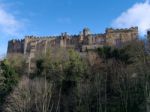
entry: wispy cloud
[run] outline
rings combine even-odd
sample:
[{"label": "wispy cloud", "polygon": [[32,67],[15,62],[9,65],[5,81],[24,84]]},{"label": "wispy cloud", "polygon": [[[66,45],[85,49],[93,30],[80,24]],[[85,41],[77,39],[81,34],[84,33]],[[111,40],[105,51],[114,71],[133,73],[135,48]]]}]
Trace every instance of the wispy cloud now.
[{"label": "wispy cloud", "polygon": [[0,3],[0,32],[8,35],[13,35],[13,36],[18,34],[20,30],[21,32],[22,28],[23,30],[24,24],[21,20],[17,19],[18,18],[14,16],[16,15],[14,15],[9,11],[6,10],[7,7],[3,6],[6,4]]},{"label": "wispy cloud", "polygon": [[145,0],[145,2],[141,3],[137,3],[135,4],[130,8],[124,12],[118,17],[113,21],[112,26],[115,27],[121,27],[121,28],[134,26],[138,26],[139,28],[140,34],[143,35],[147,32],[146,31],[150,28],[150,0]]}]

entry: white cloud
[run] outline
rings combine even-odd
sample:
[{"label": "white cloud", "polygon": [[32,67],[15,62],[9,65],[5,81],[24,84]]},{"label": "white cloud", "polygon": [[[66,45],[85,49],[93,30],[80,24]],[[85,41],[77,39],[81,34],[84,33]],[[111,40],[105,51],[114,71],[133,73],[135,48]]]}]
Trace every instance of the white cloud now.
[{"label": "white cloud", "polygon": [[23,27],[24,26],[23,22],[22,22],[15,17],[16,16],[6,10],[4,4],[0,3],[0,32],[8,35],[17,35],[18,32],[19,34],[19,32]]},{"label": "white cloud", "polygon": [[119,17],[114,20],[112,24],[113,27],[122,28],[134,26],[138,26],[139,27],[139,31],[141,35],[144,35],[149,28],[150,30],[150,0],[147,0],[143,3],[137,3],[135,4],[130,8],[126,11],[122,13]]}]

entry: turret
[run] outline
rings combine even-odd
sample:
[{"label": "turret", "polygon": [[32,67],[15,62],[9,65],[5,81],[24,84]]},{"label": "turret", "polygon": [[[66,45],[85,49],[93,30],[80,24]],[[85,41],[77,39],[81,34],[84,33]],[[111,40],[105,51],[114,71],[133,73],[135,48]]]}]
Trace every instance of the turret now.
[{"label": "turret", "polygon": [[83,31],[83,36],[85,37],[91,34],[90,29],[88,28],[84,28]]},{"label": "turret", "polygon": [[79,41],[82,42],[83,40],[83,32],[80,32],[79,35]]},{"label": "turret", "polygon": [[148,30],[147,33],[147,38],[150,43],[150,30]]},{"label": "turret", "polygon": [[66,47],[67,41],[67,40],[69,37],[67,33],[68,32],[65,32],[61,34],[60,45],[62,47]]},{"label": "turret", "polygon": [[23,53],[24,40],[18,40],[14,39],[10,41],[9,40],[8,45],[7,52],[8,54],[13,53]]}]

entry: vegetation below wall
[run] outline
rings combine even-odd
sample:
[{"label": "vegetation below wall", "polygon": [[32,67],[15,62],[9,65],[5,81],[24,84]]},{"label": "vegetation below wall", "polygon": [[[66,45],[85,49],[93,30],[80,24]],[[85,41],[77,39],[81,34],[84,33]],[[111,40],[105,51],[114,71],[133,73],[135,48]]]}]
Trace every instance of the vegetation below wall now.
[{"label": "vegetation below wall", "polygon": [[32,74],[27,75],[28,72],[25,66],[25,59],[22,55],[18,54],[12,55],[2,62],[0,66],[0,106],[2,112],[150,112],[150,68],[149,70],[150,63],[150,55],[146,52],[145,47],[143,42],[139,41],[134,41],[120,48],[116,48],[108,47],[99,48],[93,51],[88,51],[83,55],[81,55],[77,52],[73,50],[57,49],[54,50],[50,49],[46,54],[42,54],[38,55],[34,61],[36,66],[34,69]]}]

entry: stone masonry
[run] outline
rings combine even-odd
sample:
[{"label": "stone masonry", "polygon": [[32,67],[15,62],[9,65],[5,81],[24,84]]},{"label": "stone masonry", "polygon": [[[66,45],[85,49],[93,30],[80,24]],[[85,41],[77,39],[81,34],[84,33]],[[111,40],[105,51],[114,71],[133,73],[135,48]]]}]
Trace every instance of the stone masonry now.
[{"label": "stone masonry", "polygon": [[132,27],[128,29],[117,29],[107,28],[104,34],[92,34],[88,28],[84,28],[82,32],[81,31],[79,35],[68,35],[66,32],[61,34],[60,36],[53,36],[43,37],[29,36],[25,36],[25,38],[21,40],[10,40],[8,43],[8,48],[7,52],[8,54],[15,53],[19,53],[30,56],[31,58],[34,57],[35,57],[35,53],[40,52],[47,52],[48,49],[51,48],[61,47],[66,48],[72,48],[78,51],[82,52],[88,49],[93,49],[104,46],[119,46],[123,43],[131,41],[138,38],[138,27]]}]

